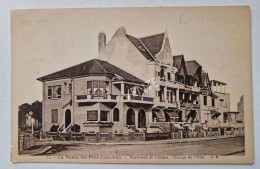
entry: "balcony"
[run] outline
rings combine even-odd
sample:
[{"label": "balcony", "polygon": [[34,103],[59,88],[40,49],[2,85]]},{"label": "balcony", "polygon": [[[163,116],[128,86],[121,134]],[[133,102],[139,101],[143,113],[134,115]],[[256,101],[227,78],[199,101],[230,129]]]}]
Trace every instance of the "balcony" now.
[{"label": "balcony", "polygon": [[178,108],[178,103],[174,101],[162,100],[161,101],[160,97],[156,97],[156,106],[160,107],[171,108]]},{"label": "balcony", "polygon": [[182,101],[180,102],[181,106],[181,107],[185,107],[194,108],[200,108],[200,104],[198,102],[196,103],[190,103]]},{"label": "balcony", "polygon": [[193,86],[185,85],[185,90],[188,91],[196,92],[200,92],[200,88],[198,87]]},{"label": "balcony", "polygon": [[79,103],[86,102],[114,102],[114,103],[118,102],[117,97],[118,97],[117,95],[107,94],[105,95],[79,95],[75,96],[75,102]]},{"label": "balcony", "polygon": [[146,97],[138,95],[124,95],[122,101],[123,102],[131,103],[135,103],[150,104],[154,104],[154,99],[151,97]]},{"label": "balcony", "polygon": [[183,88],[184,90],[184,85],[181,83],[173,80],[169,80],[164,77],[163,78],[157,77],[156,76],[155,80],[158,84],[169,87],[174,88]]}]

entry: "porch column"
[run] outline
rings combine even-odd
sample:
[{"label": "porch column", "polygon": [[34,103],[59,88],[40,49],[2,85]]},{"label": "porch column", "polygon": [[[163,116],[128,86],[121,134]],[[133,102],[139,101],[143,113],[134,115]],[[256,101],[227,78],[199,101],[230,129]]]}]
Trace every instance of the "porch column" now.
[{"label": "porch column", "polygon": [[165,85],[164,90],[164,100],[166,103],[167,98],[166,100],[167,96],[167,87]]},{"label": "porch column", "polygon": [[138,117],[139,109],[138,111],[134,110],[135,114],[135,125],[137,129],[138,127]]},{"label": "porch column", "polygon": [[149,109],[146,113],[146,117],[148,116],[148,118],[146,118],[146,119],[147,123],[146,124],[147,126],[151,124],[153,120],[152,117],[152,108],[150,111]]},{"label": "porch column", "polygon": [[112,91],[112,82],[110,80],[109,82],[108,86],[109,85],[108,98],[109,99],[111,99]]},{"label": "porch column", "polygon": [[99,109],[98,111],[98,121],[100,121],[100,115],[101,111]]},{"label": "porch column", "polygon": [[125,93],[124,88],[125,90],[124,85],[124,83],[122,81],[121,86],[121,95],[124,95]]},{"label": "porch column", "polygon": [[176,91],[176,101],[178,104],[178,108],[180,108],[180,104],[179,93],[179,88],[177,88]]}]

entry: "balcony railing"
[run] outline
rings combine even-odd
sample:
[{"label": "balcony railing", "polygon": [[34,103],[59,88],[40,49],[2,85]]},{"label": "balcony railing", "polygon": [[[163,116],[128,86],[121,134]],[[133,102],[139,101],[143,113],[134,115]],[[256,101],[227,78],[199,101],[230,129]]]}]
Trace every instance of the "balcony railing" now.
[{"label": "balcony railing", "polygon": [[191,101],[187,102],[186,102],[182,100],[180,100],[180,103],[182,107],[188,107],[195,108],[199,108],[200,106],[200,105],[197,100],[196,104],[195,102],[191,103]]},{"label": "balcony railing", "polygon": [[154,99],[152,97],[148,97],[137,95],[124,95],[123,98],[123,102],[127,102],[142,103],[152,104],[154,103]]},{"label": "balcony railing", "polygon": [[75,102],[117,102],[117,97],[119,96],[110,94],[106,94],[104,95],[77,95],[75,98]]},{"label": "balcony railing", "polygon": [[178,103],[175,101],[163,100],[159,97],[156,97],[156,106],[162,107],[166,107],[166,108],[170,107],[177,108],[178,107]]}]

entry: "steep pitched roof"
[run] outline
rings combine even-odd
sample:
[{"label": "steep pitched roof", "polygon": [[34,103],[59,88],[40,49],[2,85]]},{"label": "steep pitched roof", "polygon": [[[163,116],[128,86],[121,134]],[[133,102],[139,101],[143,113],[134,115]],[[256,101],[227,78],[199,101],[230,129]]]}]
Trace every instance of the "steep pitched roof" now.
[{"label": "steep pitched roof", "polygon": [[116,75],[121,76],[125,81],[141,83],[145,82],[136,77],[117,67],[111,64],[106,61],[104,61],[96,59],[93,59],[86,62],[73,66],[45,76],[39,78],[36,80],[42,81],[46,81],[50,80],[68,78],[73,77],[77,77],[89,75],[93,74],[98,75]]},{"label": "steep pitched roof", "polygon": [[197,61],[193,60],[191,61],[187,61],[185,62],[187,71],[188,73],[188,75],[194,76],[197,71],[200,66],[201,68],[201,66]]},{"label": "steep pitched roof", "polygon": [[154,56],[161,50],[164,37],[165,33],[162,33],[154,35],[141,38],[140,39],[142,42],[152,54]]},{"label": "steep pitched roof", "polygon": [[154,60],[154,59],[153,57],[142,43],[140,40],[140,39],[134,37],[130,35],[125,34],[127,35],[126,36],[129,40],[141,53],[147,60]]},{"label": "steep pitched roof", "polygon": [[184,58],[184,56],[182,55],[176,55],[178,56],[173,56],[173,66],[177,68],[179,70],[181,67],[182,61]]},{"label": "steep pitched roof", "polygon": [[137,38],[130,35],[126,34],[126,36],[131,43],[137,48],[146,59],[150,60],[154,60],[155,55],[161,50],[164,38],[165,33],[161,33],[159,34],[153,35],[141,38]]}]

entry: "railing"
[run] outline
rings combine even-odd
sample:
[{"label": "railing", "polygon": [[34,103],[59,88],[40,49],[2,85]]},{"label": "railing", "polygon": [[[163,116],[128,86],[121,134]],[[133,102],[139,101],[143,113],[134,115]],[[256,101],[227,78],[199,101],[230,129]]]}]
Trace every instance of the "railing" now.
[{"label": "railing", "polygon": [[178,103],[175,101],[163,100],[159,97],[156,97],[156,105],[164,107],[178,107]]},{"label": "railing", "polygon": [[143,97],[143,101],[153,102],[154,99],[150,97]]},{"label": "railing", "polygon": [[106,94],[104,95],[77,95],[76,98],[76,102],[92,101],[111,101],[111,100],[115,101],[117,100],[117,96],[119,95]]},{"label": "railing", "polygon": [[137,96],[133,95],[124,95],[123,97],[123,101],[138,101],[139,103],[139,101],[143,103],[143,102],[147,102],[152,103],[154,102],[154,99],[151,97],[147,97],[136,95]]},{"label": "railing", "polygon": [[183,106],[187,106],[200,107],[200,105],[197,101],[197,103],[191,103],[191,101],[187,102],[186,102],[182,100],[180,100],[180,104]]},{"label": "railing", "polygon": [[80,95],[76,96],[77,98],[77,100],[87,99],[87,95]]}]

